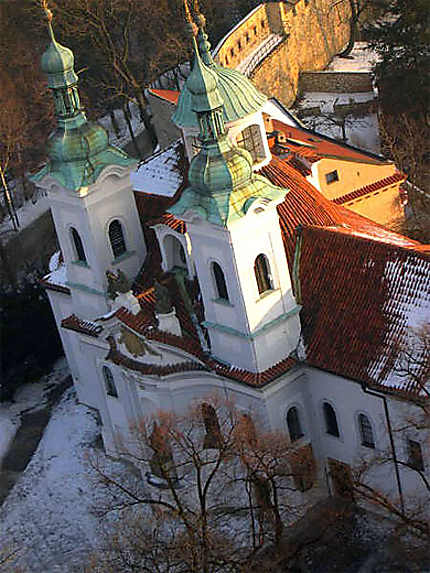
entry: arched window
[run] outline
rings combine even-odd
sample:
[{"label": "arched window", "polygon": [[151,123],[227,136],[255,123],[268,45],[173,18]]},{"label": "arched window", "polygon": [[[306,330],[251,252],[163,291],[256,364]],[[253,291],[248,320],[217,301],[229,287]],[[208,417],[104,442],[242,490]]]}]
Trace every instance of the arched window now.
[{"label": "arched window", "polygon": [[264,254],[257,255],[254,265],[254,270],[258,288],[259,294],[261,294],[269,290],[272,290],[273,288],[270,272],[269,264],[267,258]]},{"label": "arched window", "polygon": [[251,154],[254,164],[264,159],[265,155],[264,146],[261,134],[261,130],[259,125],[252,125],[247,127],[239,133],[236,139],[236,142],[238,146],[247,150]]},{"label": "arched window", "polygon": [[202,416],[205,428],[204,449],[215,448],[219,448],[222,441],[220,428],[218,418],[215,409],[210,404],[206,403],[202,403],[201,410],[202,412]]},{"label": "arched window", "polygon": [[113,252],[114,258],[117,258],[126,252],[126,246],[122,226],[119,220],[116,219],[110,223],[108,233],[111,246]]},{"label": "arched window", "polygon": [[169,234],[165,236],[163,243],[166,258],[165,265],[165,269],[168,271],[173,269],[176,267],[180,268],[187,269],[187,261],[183,245],[179,239],[172,235]]},{"label": "arched window", "polygon": [[211,264],[215,281],[216,289],[218,298],[229,302],[229,299],[226,282],[224,274],[219,264],[215,262]]},{"label": "arched window", "polygon": [[109,396],[117,398],[118,396],[117,390],[115,384],[113,375],[111,371],[107,366],[103,366],[103,377],[104,379],[106,392]]},{"label": "arched window", "polygon": [[326,432],[331,435],[337,437],[340,435],[335,412],[332,406],[328,403],[324,401],[323,408],[324,416],[326,428]]},{"label": "arched window", "polygon": [[81,238],[77,230],[73,227],[71,229],[71,233],[75,251],[76,256],[78,261],[86,263],[87,262],[85,252]]},{"label": "arched window", "polygon": [[361,441],[361,444],[369,448],[374,448],[375,444],[374,439],[372,427],[368,417],[364,414],[359,414],[358,418]]},{"label": "arched window", "polygon": [[300,421],[299,413],[297,408],[293,406],[288,410],[287,417],[287,423],[290,436],[291,442],[293,442],[299,439],[304,435],[302,429]]}]

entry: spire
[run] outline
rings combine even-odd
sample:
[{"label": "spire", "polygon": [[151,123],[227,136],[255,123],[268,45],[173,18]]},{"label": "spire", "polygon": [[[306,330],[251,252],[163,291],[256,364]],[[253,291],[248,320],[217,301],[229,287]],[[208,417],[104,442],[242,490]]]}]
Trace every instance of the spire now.
[{"label": "spire", "polygon": [[47,0],[42,0],[42,7],[46,15],[50,44],[41,59],[41,67],[47,76],[48,84],[53,93],[57,123],[57,128],[51,135],[48,141],[48,161],[46,166],[33,177],[33,181],[38,181],[48,174],[55,178],[67,189],[78,190],[94,182],[104,167],[114,164],[127,166],[134,163],[124,152],[109,145],[108,135],[102,126],[88,122],[85,113],[81,107],[78,89],[78,77],[74,70],[74,56],[72,51],[58,42],[55,37],[52,25],[53,14],[48,7]]},{"label": "spire", "polygon": [[191,103],[192,109],[197,115],[199,121],[201,141],[211,141],[225,135],[226,131],[223,116],[223,101],[218,89],[218,83],[216,73],[206,65],[202,60],[196,43],[197,27],[192,19],[187,0],[184,0],[185,15],[192,40],[194,52],[194,59],[192,69],[187,81],[187,87],[191,95]]},{"label": "spire", "polygon": [[42,56],[41,61],[42,70],[46,73],[49,87],[53,92],[57,117],[60,123],[72,119],[79,124],[85,123],[86,119],[81,107],[77,86],[78,82],[78,77],[74,70],[74,56],[71,50],[57,42],[54,33],[52,23],[53,16],[51,11],[48,7],[47,1],[43,0],[42,5],[44,11],[47,19],[49,36],[51,41],[49,47]]},{"label": "spire", "polygon": [[194,10],[196,17],[198,29],[198,42],[200,54],[203,61],[207,66],[215,68],[216,64],[212,56],[211,49],[211,45],[208,40],[208,36],[205,31],[206,25],[206,20],[205,16],[201,13],[199,4],[198,0],[194,0]]}]

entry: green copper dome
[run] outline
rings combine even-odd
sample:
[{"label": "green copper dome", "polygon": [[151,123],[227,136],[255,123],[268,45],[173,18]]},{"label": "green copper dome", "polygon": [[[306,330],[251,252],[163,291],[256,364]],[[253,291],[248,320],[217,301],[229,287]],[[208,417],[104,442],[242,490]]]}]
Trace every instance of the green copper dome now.
[{"label": "green copper dome", "polygon": [[[204,30],[205,19],[200,13],[198,17],[199,25],[199,32],[198,36],[199,52],[205,68],[210,70],[215,75],[220,96],[224,105],[224,121],[227,123],[236,121],[260,110],[267,100],[267,96],[258,91],[251,81],[238,71],[217,65],[212,58],[208,37]],[[182,88],[175,111],[172,117],[173,122],[180,128],[195,128],[199,126],[195,111],[192,106],[193,78],[194,65],[193,69]]]},{"label": "green copper dome", "polygon": [[228,141],[226,137],[221,140],[222,141],[204,146],[199,154],[195,157],[191,163],[188,174],[188,179],[191,186],[206,194],[213,194],[218,192],[231,191],[244,183],[250,179],[252,175],[252,159],[250,154],[245,149],[237,148],[233,148]]},{"label": "green copper dome", "polygon": [[207,67],[198,56],[187,81],[187,86],[192,98],[192,112],[199,112],[222,107],[223,102],[219,95],[217,77],[213,70]]},{"label": "green copper dome", "polygon": [[[260,110],[267,100],[267,96],[258,91],[254,85],[244,76],[238,71],[226,68],[217,65],[210,70],[215,72],[218,82],[218,89],[221,97],[224,103],[224,121],[227,123],[241,119]],[[173,121],[179,128],[198,128],[198,121],[195,113],[192,108],[192,94],[189,89],[188,82],[189,78],[187,78],[179,97],[176,110],[172,116]]]},{"label": "green copper dome", "polygon": [[136,162],[120,150],[110,145],[107,132],[102,126],[88,121],[80,103],[79,95],[77,86],[78,78],[74,71],[74,57],[72,51],[56,42],[50,22],[48,26],[51,38],[51,44],[43,55],[41,64],[43,70],[48,76],[48,85],[53,91],[57,121],[57,127],[48,139],[48,161],[44,168],[31,178],[36,182],[41,180],[44,176],[49,175],[55,179],[64,187],[75,191],[94,183],[103,169],[109,165],[132,166]]},{"label": "green copper dome", "polygon": [[78,78],[74,70],[74,56],[72,51],[68,48],[63,46],[56,41],[50,25],[51,42],[48,48],[42,56],[41,61],[41,67],[43,72],[47,74],[48,78],[48,84],[50,88],[55,88],[66,87],[78,83]]}]

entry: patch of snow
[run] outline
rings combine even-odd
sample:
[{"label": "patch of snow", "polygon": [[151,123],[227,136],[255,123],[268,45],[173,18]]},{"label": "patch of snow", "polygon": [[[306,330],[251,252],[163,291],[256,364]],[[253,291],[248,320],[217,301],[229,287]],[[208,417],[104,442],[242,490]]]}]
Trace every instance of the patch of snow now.
[{"label": "patch of snow", "polygon": [[[355,118],[353,114],[346,117],[345,129],[346,135],[346,142],[356,147],[376,153],[380,153],[380,146],[379,125],[377,116],[374,112],[362,117]],[[337,125],[328,118],[323,116],[309,116],[303,119],[303,123],[308,127],[322,134],[338,140],[342,142],[342,132],[341,127]],[[332,118],[335,119],[335,113]]]},{"label": "patch of snow", "polygon": [[371,73],[378,60],[378,56],[376,52],[369,48],[368,44],[365,42],[355,42],[353,50],[346,58],[338,56],[334,58],[327,68],[327,71],[344,72],[360,72]]},{"label": "patch of snow", "polygon": [[[44,194],[39,193],[37,200],[34,203],[30,200],[23,203],[23,205],[16,210],[20,228],[22,229],[28,226],[36,220],[47,211],[49,210],[49,204],[47,196]],[[13,230],[13,225],[8,215],[0,224],[0,234]],[[11,234],[11,238],[17,233]]]},{"label": "patch of snow", "polygon": [[[124,117],[124,115],[121,109],[115,109],[114,114],[119,128],[120,134],[118,138],[112,126],[112,125],[109,113],[96,121],[103,126],[108,133],[110,144],[122,148],[130,142],[131,138],[127,123]],[[135,137],[138,137],[145,129],[144,125],[140,118],[140,112],[137,104],[133,102],[130,102],[130,108],[131,116],[130,120]]]},{"label": "patch of snow", "polygon": [[63,261],[58,267],[58,268],[47,275],[43,278],[49,283],[61,286],[67,286],[67,272],[65,263]]},{"label": "patch of snow", "polygon": [[49,263],[49,272],[53,272],[57,270],[60,264],[61,251],[57,251],[52,255],[50,260]]},{"label": "patch of snow", "polygon": [[320,92],[305,92],[299,102],[300,108],[305,109],[309,108],[320,107],[321,112],[327,112],[325,111],[334,112],[334,105],[352,105],[356,103],[363,103],[375,100],[374,92],[351,92],[346,93]]},{"label": "patch of snow", "polygon": [[129,475],[129,469],[122,464],[110,460],[93,448],[99,433],[96,417],[91,410],[77,403],[74,390],[70,389],[65,394],[61,402],[56,408],[46,429],[38,448],[31,461],[4,503],[0,511],[2,530],[0,534],[0,546],[12,546],[19,551],[17,564],[30,573],[67,572],[88,562],[88,554],[100,545],[103,540],[102,526],[106,523],[106,518],[98,517],[94,511],[108,505],[108,492],[97,479],[96,472],[88,460],[97,457],[111,475]]},{"label": "patch of snow", "polygon": [[51,372],[47,375],[42,377],[38,382],[26,384],[18,389],[15,393],[13,402],[6,402],[0,403],[0,468],[2,459],[7,452],[8,448],[20,425],[20,417],[23,412],[43,406],[45,403],[47,390],[64,379],[68,374],[69,370],[65,358],[61,358],[55,363]]},{"label": "patch of snow", "polygon": [[135,172],[131,174],[131,182],[134,190],[160,196],[169,197],[173,197],[177,191],[182,181],[182,175],[178,167],[178,152],[177,143],[151,156],[141,164]]}]

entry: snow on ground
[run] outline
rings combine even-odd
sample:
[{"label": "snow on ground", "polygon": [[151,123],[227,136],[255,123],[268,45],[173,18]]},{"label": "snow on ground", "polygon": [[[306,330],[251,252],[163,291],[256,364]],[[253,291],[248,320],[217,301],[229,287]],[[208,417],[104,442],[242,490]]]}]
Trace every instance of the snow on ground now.
[{"label": "snow on ground", "polygon": [[[345,125],[346,133],[346,143],[374,153],[380,153],[380,142],[378,118],[374,112],[358,118],[353,115],[347,116]],[[302,118],[302,122],[307,126],[322,134],[341,141],[342,135],[342,129],[325,116],[310,116]]]},{"label": "snow on ground", "polygon": [[303,109],[319,107],[322,113],[327,113],[328,112],[333,113],[335,105],[351,105],[357,103],[364,103],[372,101],[376,98],[374,92],[352,92],[344,93],[322,92],[305,92],[300,99],[299,105],[300,109]]},{"label": "snow on ground", "polygon": [[[47,196],[38,192],[37,200],[34,204],[31,200],[25,201],[23,205],[17,209],[17,214],[21,230],[33,222],[49,209],[49,204]],[[122,111],[118,109],[114,112],[119,126],[121,135],[117,137],[112,127],[109,114],[96,121],[100,124],[107,130],[109,136],[109,140],[112,145],[122,148],[128,144],[131,140],[130,133]],[[135,136],[138,137],[145,129],[144,125],[141,121],[138,106],[132,102],[130,103],[131,121]],[[13,230],[13,225],[8,215],[0,224],[0,234]]]},{"label": "snow on ground", "polygon": [[[37,450],[29,464],[0,510],[0,520],[2,527],[0,534],[0,547],[11,546],[19,550],[18,565],[23,566],[25,573],[66,573],[87,560],[87,556],[103,541],[102,526],[107,520],[96,516],[94,509],[108,503],[107,491],[96,479],[96,475],[88,460],[96,455],[94,445],[100,432],[94,412],[77,402],[74,389],[69,389],[55,409]],[[98,449],[97,453],[110,474],[129,474],[130,470],[122,464],[107,459]]]},{"label": "snow on ground", "polygon": [[[114,111],[114,112],[120,131],[120,136],[117,138],[111,122],[109,113],[96,121],[105,128],[109,135],[109,144],[122,148],[131,141],[130,133],[122,110],[118,109]],[[139,109],[136,103],[130,102],[131,122],[135,137],[138,137],[145,129],[143,122],[141,122]]]},{"label": "snow on ground", "polygon": [[352,52],[346,57],[336,56],[329,65],[326,71],[333,72],[333,71],[340,72],[360,72],[371,73],[378,60],[378,55],[372,50],[371,50],[366,42],[355,42]]},{"label": "snow on ground", "polygon": [[[49,205],[47,196],[39,192],[37,199],[34,203],[30,200],[24,202],[23,205],[16,210],[19,223],[21,229],[27,227],[49,209]],[[0,224],[0,234],[13,230],[13,225],[8,215]]]},{"label": "snow on ground", "polygon": [[46,404],[46,394],[54,385],[59,383],[67,376],[69,371],[65,358],[60,358],[54,365],[52,370],[48,375],[44,376],[37,382],[27,384],[18,389],[15,394],[13,402],[6,402],[0,403],[0,468],[2,459],[6,453],[9,445],[20,425],[20,416],[25,411],[42,407]]},{"label": "snow on ground", "polygon": [[179,152],[178,141],[171,145],[171,146],[152,155],[140,164],[136,172],[131,173],[131,182],[134,190],[167,197],[173,197],[177,191],[182,180],[182,175],[178,167],[179,157]]}]

